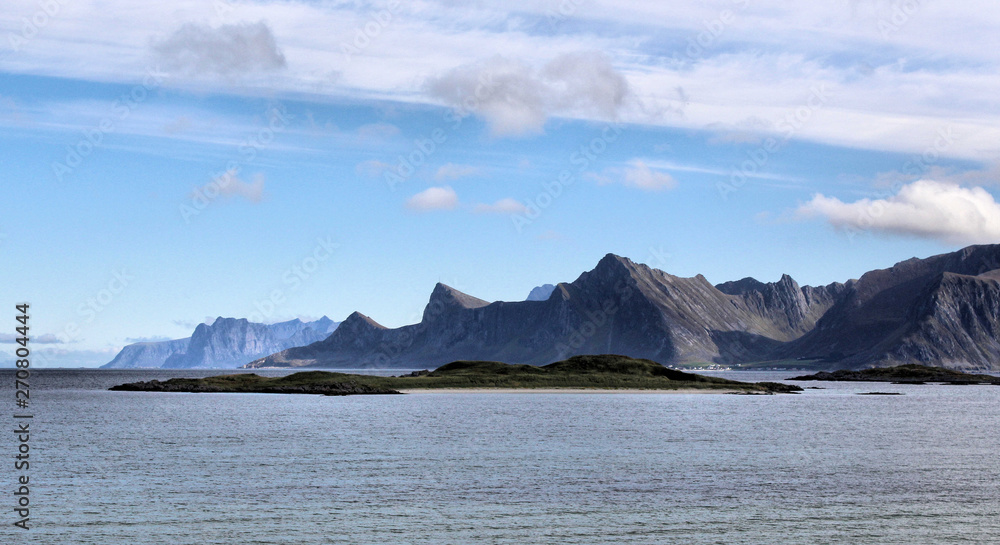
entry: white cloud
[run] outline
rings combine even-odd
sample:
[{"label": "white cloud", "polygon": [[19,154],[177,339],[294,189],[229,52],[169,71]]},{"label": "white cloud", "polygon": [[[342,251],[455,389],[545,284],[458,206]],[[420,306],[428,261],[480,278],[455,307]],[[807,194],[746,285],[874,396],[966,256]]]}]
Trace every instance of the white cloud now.
[{"label": "white cloud", "polygon": [[599,52],[575,52],[561,55],[548,62],[539,71],[523,61],[510,59],[498,55],[486,60],[461,65],[427,81],[426,90],[431,97],[441,100],[464,114],[476,113],[486,120],[495,136],[516,136],[541,132],[549,116],[556,114],[588,114],[606,118],[615,118],[629,92],[628,82],[613,66],[609,57]]},{"label": "white cloud", "polygon": [[545,103],[545,90],[543,84],[537,80],[531,68],[523,63],[498,56],[488,60],[459,66],[438,77],[428,81],[427,90],[430,95],[443,101],[464,113],[477,113],[489,123],[493,134],[497,136],[509,136],[540,132],[546,120]]},{"label": "white cloud", "polygon": [[473,212],[483,214],[491,213],[500,214],[522,214],[528,211],[527,207],[523,204],[516,200],[511,198],[504,198],[492,204],[479,204],[474,207]]},{"label": "white cloud", "polygon": [[921,180],[904,186],[896,195],[881,199],[864,199],[851,203],[844,203],[838,199],[818,194],[809,202],[801,206],[797,212],[802,217],[823,217],[836,228],[929,238],[952,244],[1000,243],[1000,206],[991,194],[981,187],[966,188],[956,184],[925,180]]},{"label": "white cloud", "polygon": [[660,191],[674,188],[677,184],[676,180],[669,173],[653,169],[644,161],[640,159],[632,159],[626,167],[605,169],[601,174],[589,173],[584,176],[602,185],[607,185],[616,183],[646,191]]},{"label": "white cloud", "polygon": [[649,191],[657,191],[676,187],[676,180],[668,173],[650,169],[643,161],[636,159],[631,162],[629,167],[624,170],[624,183],[625,185]]},{"label": "white cloud", "polygon": [[443,187],[432,187],[411,197],[406,203],[407,208],[418,211],[445,210],[451,210],[458,206],[458,197],[455,191],[451,187],[445,186]]},{"label": "white cloud", "polygon": [[213,195],[231,198],[239,197],[253,203],[259,203],[263,200],[265,178],[263,174],[255,174],[252,182],[245,182],[238,177],[236,171],[227,171],[226,173],[199,187],[193,193],[196,197],[199,193],[214,199]]},{"label": "white cloud", "polygon": [[438,168],[434,176],[435,180],[442,181],[446,181],[458,179],[464,177],[476,175],[480,173],[482,169],[469,165],[448,163]]},{"label": "white cloud", "polygon": [[610,57],[601,52],[591,51],[565,54],[554,59],[544,67],[542,74],[557,104],[558,111],[573,110],[584,112],[593,111],[608,119],[615,118],[629,93],[629,86],[624,76],[613,66]]},{"label": "white cloud", "polygon": [[157,60],[172,72],[187,76],[219,75],[224,76],[240,76],[273,71],[287,67],[284,54],[278,49],[274,35],[269,27],[262,21],[254,24],[223,25],[217,28],[202,24],[185,23],[165,39],[154,43],[152,47]]}]

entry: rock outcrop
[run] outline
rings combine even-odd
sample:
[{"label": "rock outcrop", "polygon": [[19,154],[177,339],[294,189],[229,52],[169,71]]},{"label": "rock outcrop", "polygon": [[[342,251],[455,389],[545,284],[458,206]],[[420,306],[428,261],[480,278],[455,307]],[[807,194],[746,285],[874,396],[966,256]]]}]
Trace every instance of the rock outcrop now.
[{"label": "rock outcrop", "polygon": [[849,286],[838,301],[817,323],[814,329],[777,351],[780,356],[824,359],[833,368],[853,368],[918,363],[968,370],[1000,370],[1000,245],[982,245],[924,259],[909,259],[887,269],[871,271]]}]

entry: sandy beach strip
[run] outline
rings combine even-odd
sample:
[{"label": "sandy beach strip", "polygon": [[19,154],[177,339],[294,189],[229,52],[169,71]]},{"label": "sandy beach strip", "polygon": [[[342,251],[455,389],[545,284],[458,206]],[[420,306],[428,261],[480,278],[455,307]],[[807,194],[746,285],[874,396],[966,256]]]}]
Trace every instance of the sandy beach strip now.
[{"label": "sandy beach strip", "polygon": [[404,389],[399,391],[405,394],[482,394],[486,393],[495,394],[618,394],[728,394],[741,393],[741,390],[727,389],[685,389],[663,390],[625,389],[570,388],[429,388],[425,389]]}]

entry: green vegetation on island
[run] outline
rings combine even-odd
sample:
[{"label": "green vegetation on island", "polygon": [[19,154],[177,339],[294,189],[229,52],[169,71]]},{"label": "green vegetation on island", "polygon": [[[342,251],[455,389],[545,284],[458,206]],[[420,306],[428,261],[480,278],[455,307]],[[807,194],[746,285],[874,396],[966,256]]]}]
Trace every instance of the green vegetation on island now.
[{"label": "green vegetation on island", "polygon": [[954,384],[1000,384],[1000,377],[981,374],[972,374],[940,367],[933,367],[914,364],[909,364],[892,367],[876,368],[860,370],[840,370],[832,372],[821,372],[811,375],[795,377],[787,380],[800,381],[844,381],[867,382],[890,382],[916,384],[931,382],[936,382]]},{"label": "green vegetation on island", "polygon": [[421,371],[398,377],[385,377],[317,371],[301,372],[282,377],[262,377],[255,374],[237,374],[195,379],[175,379],[134,383],[115,386],[111,390],[177,392],[291,393],[338,395],[398,393],[402,390],[437,389],[519,389],[670,390],[719,390],[753,394],[787,393],[801,391],[799,386],[775,383],[749,383],[687,373],[667,368],[653,361],[614,355],[578,356],[544,366],[519,365],[482,361],[459,361],[450,363],[432,371]]}]

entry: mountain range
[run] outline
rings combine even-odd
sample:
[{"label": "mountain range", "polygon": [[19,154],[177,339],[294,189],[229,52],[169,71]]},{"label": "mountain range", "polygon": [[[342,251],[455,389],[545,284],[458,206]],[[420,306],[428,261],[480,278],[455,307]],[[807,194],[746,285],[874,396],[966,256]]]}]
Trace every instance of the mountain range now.
[{"label": "mountain range", "polygon": [[539,365],[576,355],[613,353],[678,365],[708,362],[731,365],[774,360],[807,360],[826,368],[859,368],[900,363],[923,363],[965,369],[1000,371],[1000,245],[982,245],[924,259],[910,259],[892,267],[866,273],[859,279],[817,287],[801,286],[787,274],[772,284],[750,278],[713,285],[701,275],[684,279],[610,253],[574,281],[554,286],[546,298],[547,286],[534,291],[525,302],[487,302],[441,284],[436,285],[419,323],[390,329],[355,311],[332,334],[311,344],[286,348],[251,362],[245,367],[432,368],[454,360],[488,360]]},{"label": "mountain range", "polygon": [[261,324],[242,319],[218,317],[211,325],[204,323],[198,325],[191,337],[169,341],[136,343],[124,347],[111,362],[101,368],[236,368],[260,357],[292,347],[310,344],[325,338],[340,325],[325,316],[316,321],[304,322],[298,319],[274,324]]}]

